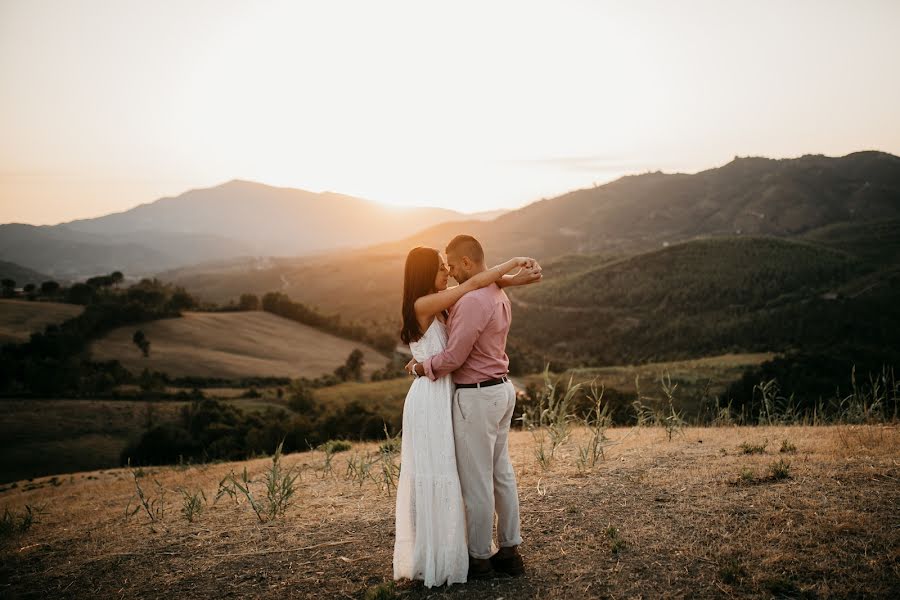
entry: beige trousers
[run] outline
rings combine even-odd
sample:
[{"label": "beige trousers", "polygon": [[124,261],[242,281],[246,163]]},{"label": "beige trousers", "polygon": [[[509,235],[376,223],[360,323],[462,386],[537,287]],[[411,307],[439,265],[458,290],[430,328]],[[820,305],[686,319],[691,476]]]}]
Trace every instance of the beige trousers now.
[{"label": "beige trousers", "polygon": [[457,465],[466,514],[469,555],[476,558],[489,558],[493,553],[493,527],[495,510],[497,515],[498,542],[500,547],[521,545],[519,505],[516,478],[509,458],[508,437],[516,396],[512,382],[481,388],[459,388],[454,392],[452,411]]}]

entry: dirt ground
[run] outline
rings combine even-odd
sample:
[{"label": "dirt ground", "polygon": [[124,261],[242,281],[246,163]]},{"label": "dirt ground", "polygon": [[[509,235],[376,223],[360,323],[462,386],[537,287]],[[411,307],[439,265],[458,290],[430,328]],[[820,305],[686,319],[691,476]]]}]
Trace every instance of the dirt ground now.
[{"label": "dirt ground", "polygon": [[[827,427],[688,428],[668,442],[664,429],[612,429],[605,460],[589,471],[576,467],[577,447],[586,434],[577,430],[545,470],[536,461],[531,433],[515,432],[510,440],[519,483],[527,575],[428,589],[414,582],[399,582],[384,598],[653,598],[890,598],[900,594],[900,431],[896,426],[835,426]],[[226,495],[212,503],[222,477],[245,466],[255,479],[272,463],[270,459],[186,467],[153,468],[138,480],[151,501],[158,498],[157,480],[167,492],[163,517],[152,523],[145,511],[126,518],[125,511],[135,493],[135,478],[124,468],[9,484],[0,491],[0,506],[20,515],[26,504],[45,508],[29,531],[0,539],[0,598],[364,598],[392,579],[394,497],[373,479],[360,486],[345,477],[348,462],[359,452],[377,452],[372,443],[333,456],[333,474],[322,474],[322,452],[287,455],[283,464],[303,469],[296,500],[283,517],[262,525],[246,501],[237,503]],[[180,487],[204,491],[211,504],[193,523],[180,514]],[[785,478],[776,479],[769,468],[782,459],[789,464]],[[744,454],[744,444],[765,445],[762,453]],[[795,452],[780,452],[783,439],[796,446]]]}]

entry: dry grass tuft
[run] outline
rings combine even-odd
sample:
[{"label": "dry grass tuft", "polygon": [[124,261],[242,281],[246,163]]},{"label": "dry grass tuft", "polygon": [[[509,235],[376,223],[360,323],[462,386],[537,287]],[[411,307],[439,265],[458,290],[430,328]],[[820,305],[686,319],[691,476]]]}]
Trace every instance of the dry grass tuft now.
[{"label": "dry grass tuft", "polygon": [[788,440],[784,439],[780,448],[779,453],[786,453],[793,454],[797,452],[796,446]]},{"label": "dry grass tuft", "polygon": [[741,442],[739,448],[743,454],[764,454],[768,443],[767,439],[760,443]]}]

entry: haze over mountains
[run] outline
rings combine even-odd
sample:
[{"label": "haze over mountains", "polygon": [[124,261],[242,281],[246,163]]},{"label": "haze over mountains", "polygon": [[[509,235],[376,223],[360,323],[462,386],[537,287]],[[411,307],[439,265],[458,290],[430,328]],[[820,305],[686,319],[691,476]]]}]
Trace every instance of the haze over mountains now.
[{"label": "haze over mountains", "polygon": [[[49,274],[76,268],[85,254],[107,261],[100,273],[119,269],[130,275],[128,260],[187,265],[156,273],[161,280],[183,286],[199,300],[227,303],[246,293],[280,292],[323,313],[362,325],[375,335],[396,335],[405,256],[412,246],[427,245],[442,249],[455,234],[470,233],[483,241],[490,264],[518,254],[535,256],[546,266],[543,284],[509,291],[517,312],[510,335],[512,352],[532,370],[540,370],[546,361],[575,365],[636,363],[687,358],[730,352],[783,352],[792,348],[829,348],[828,353],[843,352],[842,364],[867,357],[876,367],[900,342],[900,158],[880,152],[860,152],[838,158],[810,155],[795,159],[738,158],[721,167],[694,174],[646,173],[534,203],[489,221],[431,222],[447,216],[447,211],[411,210],[398,217],[394,209],[335,195],[317,195],[241,182],[193,192],[118,215],[51,228],[32,228],[45,237],[36,241],[18,226],[4,226],[0,232],[0,257]],[[257,251],[322,248],[331,233],[343,248],[306,255],[266,256]],[[257,202],[242,201],[241,190],[261,193]],[[28,248],[32,251],[12,257],[5,248]],[[309,234],[292,238],[300,223]],[[245,254],[236,258],[227,255],[237,247]]]},{"label": "haze over mountains", "polygon": [[410,247],[425,245],[442,249],[455,234],[470,233],[483,241],[490,262],[521,254],[536,256],[546,264],[551,258],[570,255],[562,264],[568,274],[573,268],[594,268],[609,258],[629,256],[699,237],[763,235],[793,238],[826,226],[844,223],[855,224],[900,218],[900,158],[880,152],[860,152],[837,158],[811,155],[796,159],[737,158],[724,166],[691,175],[652,173],[625,177],[603,186],[575,191],[556,198],[540,201],[488,222],[467,221],[434,225],[405,238],[361,250],[307,258],[228,261],[172,270],[161,275],[163,279],[184,285],[200,296],[223,302],[247,291],[283,291],[296,300],[320,306],[325,312],[339,312],[347,318],[378,320],[394,316],[399,305],[403,260]]},{"label": "haze over mountains", "polygon": [[683,241],[712,236],[773,236],[793,238],[829,225],[900,219],[900,157],[870,150],[835,158],[812,154],[796,159],[738,158],[723,166],[692,174],[645,173],[534,203],[489,221],[461,220],[461,214],[439,209],[397,209],[337,194],[320,194],[239,181],[163,199],[122,213],[50,227],[0,226],[0,258],[48,274],[100,273],[118,269],[132,276],[155,271],[206,299],[223,302],[246,292],[284,291],[299,301],[351,318],[380,319],[393,316],[399,299],[404,256],[413,245],[441,247],[458,232],[475,235],[485,244],[489,262],[527,253],[544,261],[564,255],[579,255],[585,269],[609,258],[633,255]]},{"label": "haze over mountains", "polygon": [[[400,208],[331,192],[315,193],[297,189],[275,187],[247,181],[234,180],[215,187],[188,191],[176,197],[165,198],[118,213],[92,219],[78,220],[54,226],[0,225],[0,258],[58,277],[73,278],[120,270],[131,276],[144,275],[174,267],[241,256],[294,256],[343,248],[359,247],[396,239],[408,233],[437,223],[474,217],[442,208]],[[497,211],[473,216],[477,218],[493,218]]]},{"label": "haze over mountains", "polygon": [[[465,223],[465,231],[481,239],[494,261],[509,255],[531,254],[547,258],[571,253],[628,252],[657,248],[664,244],[710,235],[769,235],[791,237],[829,224],[848,221],[870,221],[900,216],[900,158],[886,153],[870,151],[850,154],[839,158],[811,155],[795,159],[737,158],[724,166],[692,174],[666,174],[659,172],[624,177],[605,185],[576,191],[528,205],[490,223]],[[378,250],[400,250],[422,244],[440,248],[460,230],[461,224],[439,224],[392,244],[381,246]]]}]

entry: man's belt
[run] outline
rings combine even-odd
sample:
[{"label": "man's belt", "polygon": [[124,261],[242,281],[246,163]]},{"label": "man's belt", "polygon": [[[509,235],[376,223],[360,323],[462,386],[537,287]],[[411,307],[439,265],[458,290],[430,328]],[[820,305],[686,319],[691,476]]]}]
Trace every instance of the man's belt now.
[{"label": "man's belt", "polygon": [[510,379],[506,376],[502,376],[501,378],[497,379],[492,379],[476,383],[457,383],[456,386],[457,389],[462,388],[478,388],[492,386],[507,382]]}]

